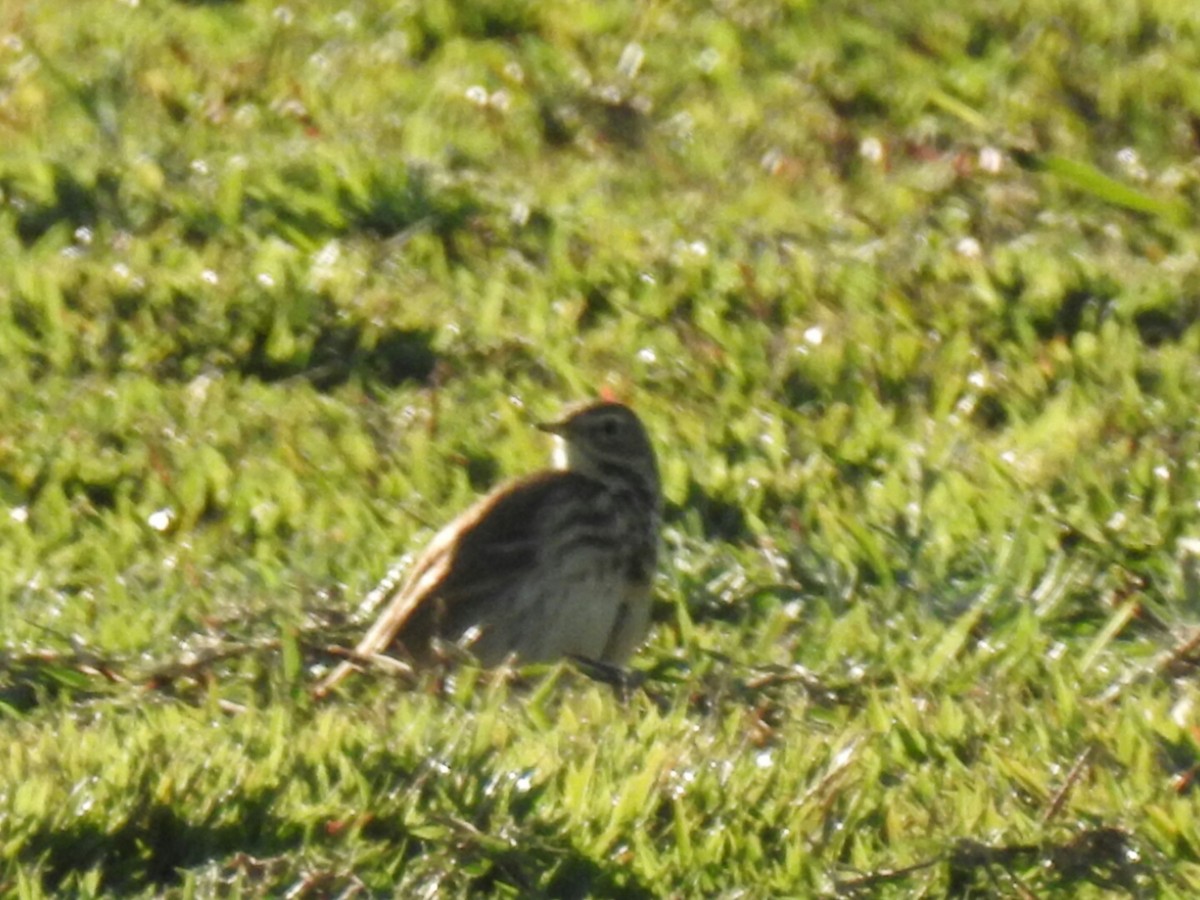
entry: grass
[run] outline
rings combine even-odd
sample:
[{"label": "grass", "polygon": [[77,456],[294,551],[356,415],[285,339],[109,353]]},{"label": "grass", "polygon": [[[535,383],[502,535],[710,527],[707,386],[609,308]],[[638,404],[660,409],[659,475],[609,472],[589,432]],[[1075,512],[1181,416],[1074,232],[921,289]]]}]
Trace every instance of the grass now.
[{"label": "grass", "polygon": [[[0,894],[40,895],[771,896],[1190,896],[1200,890],[1198,619],[1200,615],[1198,277],[1200,15],[1168,0],[975,2],[642,4],[195,2],[100,3],[86,16],[53,1],[0,8],[0,743]],[[668,509],[653,635],[634,661],[639,688],[621,691],[567,664],[521,672],[433,672],[413,684],[379,671],[358,677],[334,703],[312,704],[306,687],[362,629],[354,610],[386,568],[498,479],[537,467],[546,449],[530,423],[605,389],[633,401],[660,447]]]}]

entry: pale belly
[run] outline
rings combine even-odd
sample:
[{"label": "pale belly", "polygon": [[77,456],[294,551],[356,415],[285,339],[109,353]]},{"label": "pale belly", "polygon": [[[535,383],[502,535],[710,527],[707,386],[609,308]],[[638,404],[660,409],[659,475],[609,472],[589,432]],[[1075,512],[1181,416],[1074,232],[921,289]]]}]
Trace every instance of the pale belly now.
[{"label": "pale belly", "polygon": [[578,560],[558,574],[553,584],[544,584],[541,590],[527,592],[519,602],[509,605],[512,614],[496,618],[482,629],[470,649],[486,667],[503,661],[511,650],[523,663],[548,662],[570,655],[622,665],[648,631],[651,600],[647,583],[631,584],[622,569],[614,569],[610,560]]}]

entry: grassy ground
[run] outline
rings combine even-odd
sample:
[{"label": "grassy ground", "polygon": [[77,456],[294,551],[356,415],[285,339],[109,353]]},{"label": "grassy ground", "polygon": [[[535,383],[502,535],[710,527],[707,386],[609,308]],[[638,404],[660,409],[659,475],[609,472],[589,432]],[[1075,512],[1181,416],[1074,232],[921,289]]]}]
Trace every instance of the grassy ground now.
[{"label": "grassy ground", "polygon": [[[1200,617],[1200,231],[1200,12],[1174,0],[634,3],[437,2],[104,2],[0,5],[0,745],[0,894],[543,896],[1191,896],[1200,890],[1198,621]],[[660,447],[669,504],[654,634],[634,663],[645,685],[624,695],[570,667],[496,675],[464,669],[409,684],[381,672],[358,677],[337,701],[314,706],[305,687],[361,629],[353,613],[377,577],[491,483],[540,465],[546,448],[529,423],[606,388],[632,400]]]}]

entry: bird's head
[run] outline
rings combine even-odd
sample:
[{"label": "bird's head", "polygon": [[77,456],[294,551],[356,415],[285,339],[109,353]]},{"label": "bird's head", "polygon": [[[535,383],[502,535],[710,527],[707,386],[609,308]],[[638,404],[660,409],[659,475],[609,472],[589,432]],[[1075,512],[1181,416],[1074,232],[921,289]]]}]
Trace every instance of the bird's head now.
[{"label": "bird's head", "polygon": [[660,488],[655,454],[643,423],[630,408],[618,402],[602,401],[573,408],[557,421],[538,425],[540,429],[554,435],[556,439],[555,466],[603,480],[608,480],[633,472],[656,496]]}]

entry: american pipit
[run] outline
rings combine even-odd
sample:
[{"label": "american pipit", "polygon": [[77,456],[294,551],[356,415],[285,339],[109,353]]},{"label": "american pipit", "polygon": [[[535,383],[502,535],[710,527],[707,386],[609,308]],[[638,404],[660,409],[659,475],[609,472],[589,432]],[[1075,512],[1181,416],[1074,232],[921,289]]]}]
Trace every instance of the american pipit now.
[{"label": "american pipit", "polygon": [[[436,657],[438,641],[459,645],[488,667],[512,657],[526,664],[576,655],[609,664],[622,665],[645,636],[650,622],[650,589],[656,564],[661,496],[655,453],[640,419],[625,405],[603,400],[576,408],[556,422],[537,426],[556,436],[555,467],[500,486],[442,529],[433,539],[398,589],[385,580],[386,607],[355,649],[359,658],[389,652],[422,664]],[[355,668],[349,662],[340,664],[314,691],[324,695]]]}]

